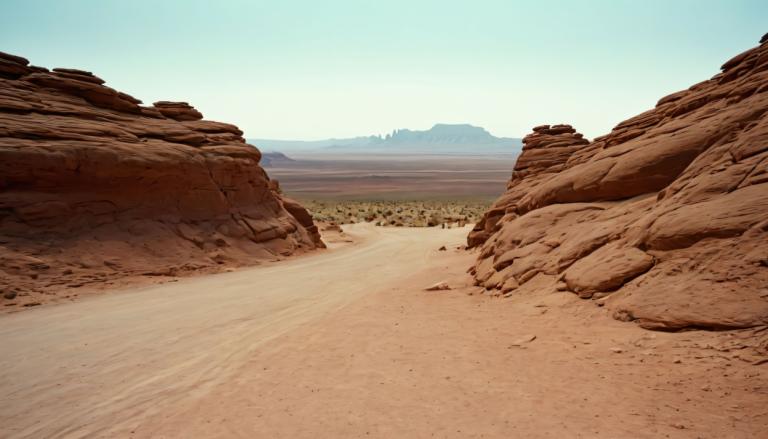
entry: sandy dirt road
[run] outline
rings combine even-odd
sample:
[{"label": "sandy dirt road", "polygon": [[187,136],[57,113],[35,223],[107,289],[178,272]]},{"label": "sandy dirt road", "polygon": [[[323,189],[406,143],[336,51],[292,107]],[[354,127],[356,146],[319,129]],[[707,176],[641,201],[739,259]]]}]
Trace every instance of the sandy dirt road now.
[{"label": "sandy dirt road", "polygon": [[462,229],[424,231],[359,227],[357,244],[262,267],[211,276],[184,279],[178,282],[85,299],[81,302],[52,306],[0,317],[0,437],[69,437],[125,435],[155,410],[200,395],[227,379],[264,343],[307,322],[320,317],[403,276],[411,275],[435,262],[429,256],[444,244],[461,244],[467,231]]},{"label": "sandy dirt road", "polygon": [[[0,438],[305,438],[410,437],[563,438],[759,438],[768,430],[768,365],[759,353],[768,339],[765,327],[746,331],[657,333],[611,319],[601,307],[553,289],[552,278],[533,279],[518,295],[505,299],[483,296],[464,271],[474,256],[451,246],[462,243],[466,230],[356,228],[357,243],[263,267],[132,290],[0,317]],[[427,293],[423,288],[437,281],[448,281],[453,290]]]}]

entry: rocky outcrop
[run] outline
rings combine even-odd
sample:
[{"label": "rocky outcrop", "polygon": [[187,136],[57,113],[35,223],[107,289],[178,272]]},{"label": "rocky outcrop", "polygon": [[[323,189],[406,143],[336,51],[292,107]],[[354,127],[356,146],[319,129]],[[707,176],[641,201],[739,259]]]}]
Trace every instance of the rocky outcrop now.
[{"label": "rocky outcrop", "polygon": [[474,247],[483,243],[493,234],[499,220],[507,213],[513,213],[513,208],[522,196],[549,176],[561,171],[572,153],[580,147],[589,143],[584,137],[569,125],[542,125],[533,128],[534,132],[524,138],[522,151],[518,158],[506,191],[500,198],[496,200],[489,210],[476,225],[468,238],[468,246]]},{"label": "rocky outcrop", "polygon": [[11,302],[20,305],[46,300],[52,294],[66,294],[67,288],[110,282],[127,276],[183,274],[187,272],[217,271],[227,267],[250,264],[324,246],[308,212],[296,202],[282,197],[259,164],[261,152],[244,141],[241,130],[230,124],[202,120],[202,114],[185,102],[158,102],[150,107],[141,105],[141,101],[104,85],[104,81],[86,70],[33,68],[25,58],[0,53],[0,271],[0,290],[17,292]]},{"label": "rocky outcrop", "polygon": [[162,116],[179,121],[194,121],[203,119],[203,115],[193,107],[185,102],[180,102],[160,101],[153,104],[153,105],[159,112]]},{"label": "rocky outcrop", "polygon": [[477,283],[490,290],[514,294],[534,277],[548,278],[554,288],[597,300],[610,309],[616,318],[635,321],[646,328],[675,329],[688,327],[733,328],[768,325],[768,41],[727,61],[717,76],[659,100],[656,107],[617,125],[609,134],[587,142],[568,125],[539,126],[524,140],[525,144],[505,193],[498,199],[468,237],[469,246],[482,246],[476,264],[471,270]]}]

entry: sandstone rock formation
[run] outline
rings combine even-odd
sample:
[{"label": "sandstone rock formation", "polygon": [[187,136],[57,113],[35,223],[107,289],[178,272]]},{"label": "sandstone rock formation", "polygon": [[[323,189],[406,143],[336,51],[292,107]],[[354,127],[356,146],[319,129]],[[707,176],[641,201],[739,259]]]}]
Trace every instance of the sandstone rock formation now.
[{"label": "sandstone rock formation", "polygon": [[558,290],[569,290],[584,298],[599,298],[618,319],[633,320],[646,328],[675,329],[689,327],[732,328],[768,325],[768,42],[764,36],[761,45],[734,57],[723,65],[721,74],[659,100],[656,107],[617,125],[611,133],[587,142],[568,125],[540,126],[526,140],[505,194],[498,199],[468,237],[469,246],[482,246],[473,273],[477,283],[491,290],[514,291],[535,277],[549,278]]},{"label": "sandstone rock formation", "polygon": [[510,181],[507,186],[507,190],[484,215],[470,234],[468,240],[469,247],[473,247],[483,243],[493,234],[496,224],[505,214],[508,207],[513,205],[530,189],[543,181],[542,178],[562,170],[570,155],[580,147],[589,143],[584,137],[569,125],[544,125],[535,127],[532,133],[524,138],[522,152],[518,158]]},{"label": "sandstone rock formation", "polygon": [[144,107],[139,100],[104,85],[104,81],[89,72],[73,69],[48,69],[31,66],[21,57],[0,53],[0,272],[0,290],[16,292],[13,301],[20,305],[36,302],[71,288],[137,275],[171,275],[241,265],[324,246],[308,212],[296,202],[282,197],[259,164],[261,152],[244,141],[241,130],[231,124],[202,120],[202,114],[185,102],[160,102]]}]

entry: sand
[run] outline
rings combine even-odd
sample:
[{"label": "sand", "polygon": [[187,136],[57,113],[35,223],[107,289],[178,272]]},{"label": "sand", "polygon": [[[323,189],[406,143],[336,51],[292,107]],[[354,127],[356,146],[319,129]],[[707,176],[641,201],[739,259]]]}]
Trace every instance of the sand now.
[{"label": "sand", "polygon": [[[603,309],[567,293],[522,294],[505,299],[478,295],[465,271],[476,255],[455,248],[463,243],[467,229],[387,229],[360,224],[344,228],[353,243],[335,239],[329,250],[271,265],[89,297],[77,302],[43,307],[0,317],[0,437],[133,437],[137,438],[244,437],[590,437],[621,438],[648,437],[758,437],[768,430],[768,366],[750,355],[749,343],[755,331],[659,333],[611,319]],[[423,291],[437,282],[449,283],[451,291]]]}]

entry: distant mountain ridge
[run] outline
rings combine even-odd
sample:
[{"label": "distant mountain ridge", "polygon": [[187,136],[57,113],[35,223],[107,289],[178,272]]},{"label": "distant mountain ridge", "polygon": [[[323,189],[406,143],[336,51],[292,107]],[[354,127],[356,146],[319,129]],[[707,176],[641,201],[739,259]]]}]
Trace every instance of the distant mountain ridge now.
[{"label": "distant mountain ridge", "polygon": [[495,137],[482,127],[465,124],[436,124],[428,130],[399,129],[383,136],[377,135],[338,139],[311,141],[276,140],[268,139],[248,139],[248,141],[264,151],[292,152],[296,151],[313,152],[397,153],[430,153],[463,154],[491,153],[500,154],[518,154],[522,144],[521,138],[511,138]]},{"label": "distant mountain ridge", "polygon": [[502,139],[495,137],[482,127],[478,127],[467,124],[436,124],[430,130],[422,131],[417,131],[406,129],[396,130],[391,134],[387,134],[382,140],[386,142],[414,142],[441,143],[495,143]]}]

